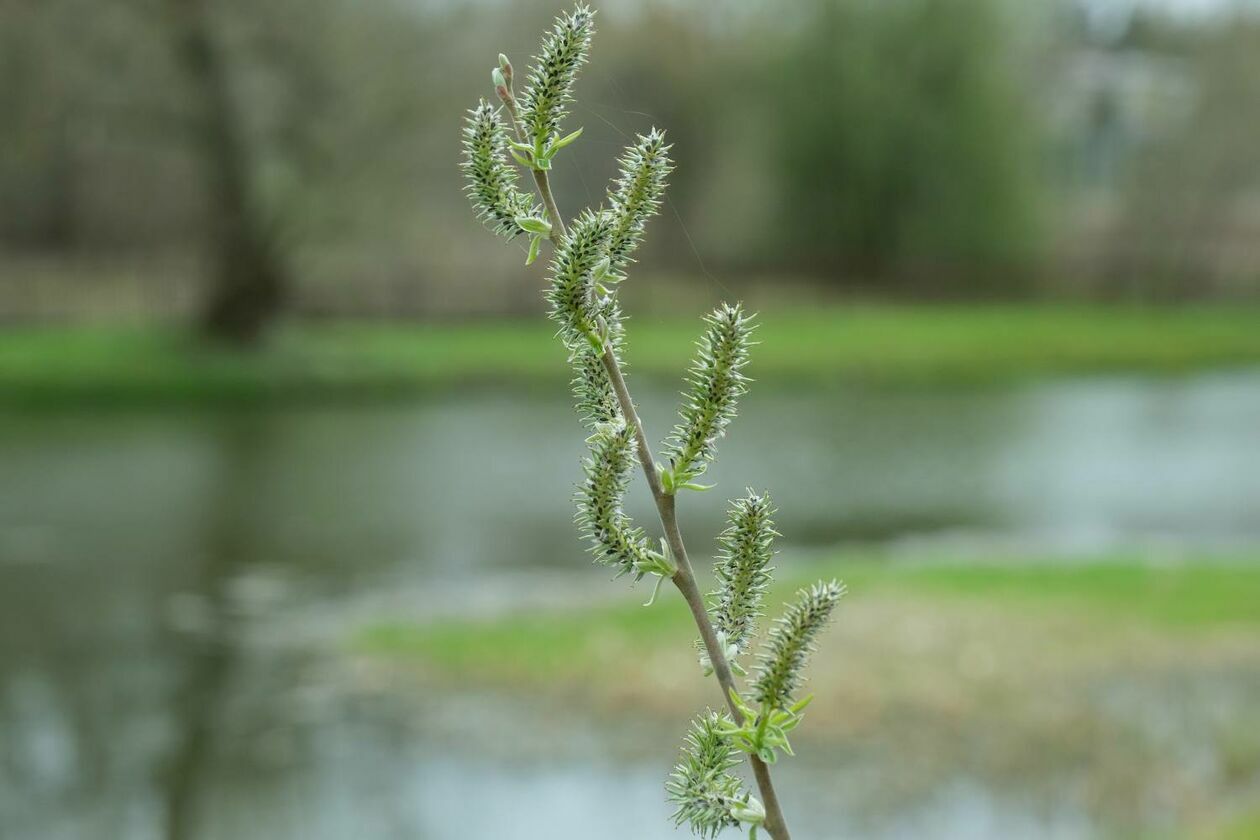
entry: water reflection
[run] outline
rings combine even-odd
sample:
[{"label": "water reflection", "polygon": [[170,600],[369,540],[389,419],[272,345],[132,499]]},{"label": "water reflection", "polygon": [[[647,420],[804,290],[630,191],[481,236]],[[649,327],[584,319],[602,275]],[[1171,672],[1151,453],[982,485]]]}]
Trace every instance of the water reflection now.
[{"label": "water reflection", "polygon": [[259,543],[259,510],[254,495],[265,473],[265,455],[273,446],[276,426],[254,415],[228,417],[214,432],[212,440],[216,456],[211,463],[215,473],[208,482],[202,524],[201,555],[189,583],[191,590],[167,600],[167,617],[183,637],[175,641],[174,657],[184,662],[182,683],[176,687],[172,703],[173,726],[171,755],[161,775],[160,786],[165,796],[164,837],[168,840],[188,840],[196,836],[198,805],[214,761],[218,718],[225,713],[232,679],[242,654],[237,629],[250,616],[235,614],[231,587],[258,557],[251,548]]},{"label": "water reflection", "polygon": [[[470,836],[552,836],[665,837],[659,781],[675,733],[657,733],[615,762],[597,736],[543,767],[515,768],[483,742],[441,740],[452,721],[436,708],[392,708],[353,676],[327,672],[326,645],[337,642],[336,617],[361,599],[398,591],[413,604],[461,610],[447,586],[475,583],[479,593],[520,586],[524,569],[569,575],[585,563],[571,531],[568,503],[582,443],[567,404],[555,395],[472,393],[392,407],[0,415],[0,830],[3,837],[77,838],[452,837],[451,800],[485,824]],[[1260,537],[1260,373],[1176,380],[1071,381],[1001,390],[753,394],[712,475],[723,491],[688,499],[688,524],[697,553],[719,523],[724,497],[750,482],[773,490],[783,510],[781,528],[795,546],[824,546],[851,539],[1000,540],[1060,549],[1156,541],[1197,545],[1256,544]],[[958,836],[1073,836],[1081,826],[1061,808],[1049,823],[978,783],[942,793],[875,829],[846,822],[863,836],[919,836],[925,824],[958,825]],[[530,834],[503,817],[534,802],[565,813],[573,832]],[[672,393],[644,387],[643,414],[659,433],[670,423]],[[579,778],[591,818],[563,794]],[[596,818],[615,806],[627,821],[602,827]],[[829,764],[832,779],[861,772]],[[475,809],[479,789],[497,807]]]}]

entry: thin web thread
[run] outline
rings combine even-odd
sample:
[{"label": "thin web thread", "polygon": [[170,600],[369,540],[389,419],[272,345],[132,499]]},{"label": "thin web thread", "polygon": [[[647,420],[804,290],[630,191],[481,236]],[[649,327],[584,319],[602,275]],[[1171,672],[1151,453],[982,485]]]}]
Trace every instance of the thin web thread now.
[{"label": "thin web thread", "polygon": [[[729,296],[736,294],[718,278],[710,272],[670,194],[666,191],[664,198],[675,218],[687,242],[689,248],[703,276],[711,283]],[[592,114],[611,128],[628,142],[633,142],[633,138],[613,122],[594,109],[599,106],[617,111],[622,114],[642,116],[657,122],[655,115],[644,112],[617,108],[613,106],[594,104],[587,108]],[[609,85],[621,93],[620,86],[610,77],[604,74],[600,74]]]}]

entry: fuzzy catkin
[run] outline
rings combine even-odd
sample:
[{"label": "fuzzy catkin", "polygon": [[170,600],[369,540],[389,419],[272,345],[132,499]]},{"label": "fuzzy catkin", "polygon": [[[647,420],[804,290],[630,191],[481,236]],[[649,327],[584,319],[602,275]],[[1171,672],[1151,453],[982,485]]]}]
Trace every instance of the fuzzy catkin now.
[{"label": "fuzzy catkin", "polygon": [[549,307],[549,315],[559,326],[562,340],[571,347],[579,340],[584,340],[598,331],[599,302],[594,294],[594,270],[602,262],[611,230],[611,223],[607,214],[585,210],[571,225],[567,237],[558,243],[551,265],[551,284],[546,294]]},{"label": "fuzzy catkin", "polygon": [[749,800],[740,780],[727,772],[741,760],[727,737],[719,730],[730,719],[711,711],[694,721],[685,739],[683,756],[665,783],[669,801],[678,806],[673,816],[676,825],[688,822],[699,837],[715,837],[725,828],[738,826],[740,821],[732,815],[732,809]]},{"label": "fuzzy catkin", "polygon": [[798,593],[798,600],[774,623],[759,655],[761,663],[752,687],[752,695],[761,704],[763,711],[788,708],[795,699],[794,695],[803,680],[803,669],[810,654],[814,651],[817,636],[827,624],[836,605],[845,592],[843,585],[833,581],[829,583],[819,583]]},{"label": "fuzzy catkin", "polygon": [[621,310],[615,296],[609,295],[602,300],[598,307],[598,315],[604,330],[604,350],[595,349],[587,342],[576,343],[571,349],[571,361],[574,371],[572,386],[577,412],[586,426],[593,429],[602,424],[614,422],[621,418],[621,408],[602,358],[603,352],[611,352],[620,363],[625,331]]},{"label": "fuzzy catkin", "polygon": [[499,110],[482,99],[477,108],[469,110],[463,130],[463,159],[461,166],[468,181],[465,190],[480,218],[498,234],[512,238],[524,232],[516,220],[520,216],[534,215],[538,212],[528,196],[517,190],[517,171],[506,163],[507,138]]},{"label": "fuzzy catkin", "polygon": [[619,174],[608,194],[610,211],[615,220],[608,249],[611,268],[615,271],[623,270],[631,261],[630,255],[640,244],[647,220],[658,213],[666,186],[666,178],[672,170],[672,163],[669,156],[670,146],[665,144],[665,133],[654,128],[646,135],[639,135],[634,143],[626,149],[619,161]]},{"label": "fuzzy catkin", "polygon": [[534,65],[529,73],[524,91],[520,99],[520,119],[530,137],[541,147],[557,138],[560,124],[566,115],[578,71],[586,62],[594,27],[594,12],[580,2],[573,11],[559,16],[550,32],[545,35]]},{"label": "fuzzy catkin", "polygon": [[716,454],[716,443],[736,414],[738,398],[746,393],[748,380],[742,372],[748,362],[751,332],[754,328],[752,317],[745,314],[741,304],[723,304],[704,318],[708,328],[697,342],[698,351],[687,378],[688,390],[683,393],[683,404],[679,411],[681,422],[675,426],[667,444],[666,456],[676,476],[682,481],[702,474]]},{"label": "fuzzy catkin", "polygon": [[654,566],[661,555],[649,549],[642,530],[633,524],[622,508],[623,499],[635,462],[633,452],[634,441],[633,430],[623,422],[601,425],[590,438],[591,450],[583,464],[584,478],[578,491],[576,521],[596,562],[617,569],[619,574],[631,574],[642,578],[644,570]]},{"label": "fuzzy catkin", "polygon": [[775,510],[768,494],[756,494],[750,489],[745,497],[734,501],[727,515],[728,527],[718,536],[719,552],[714,564],[714,573],[717,587],[710,597],[710,609],[715,629],[739,652],[745,652],[755,633],[764,595],[772,579],[773,570],[769,565],[774,554],[773,543],[777,535],[772,518]]}]

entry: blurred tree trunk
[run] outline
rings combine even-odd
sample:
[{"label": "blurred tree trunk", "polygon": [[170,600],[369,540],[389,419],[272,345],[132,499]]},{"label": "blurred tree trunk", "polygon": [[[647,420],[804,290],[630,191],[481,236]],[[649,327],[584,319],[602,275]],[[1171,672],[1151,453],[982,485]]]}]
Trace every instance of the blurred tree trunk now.
[{"label": "blurred tree trunk", "polygon": [[210,9],[211,0],[168,0],[175,14],[178,56],[192,86],[199,121],[194,135],[202,157],[208,200],[208,247],[212,264],[212,286],[201,316],[201,327],[209,337],[244,345],[256,342],[284,305],[288,273],[278,246],[254,194],[254,168],[244,125],[233,100],[230,78],[222,47],[215,37]]}]

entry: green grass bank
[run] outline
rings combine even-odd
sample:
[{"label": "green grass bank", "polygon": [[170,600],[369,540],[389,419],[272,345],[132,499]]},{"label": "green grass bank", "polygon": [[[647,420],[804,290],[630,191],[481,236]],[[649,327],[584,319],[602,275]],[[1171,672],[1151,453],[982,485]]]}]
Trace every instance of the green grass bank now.
[{"label": "green grass bank", "polygon": [[[1087,563],[1063,565],[1048,561],[1014,559],[1006,563],[891,565],[855,555],[786,573],[767,600],[771,614],[798,589],[820,578],[840,578],[851,590],[841,610],[857,601],[900,606],[899,613],[909,616],[938,607],[965,612],[972,610],[1002,617],[1010,627],[1040,618],[1073,619],[1104,634],[1141,628],[1157,635],[1186,638],[1222,630],[1260,635],[1260,564],[1253,558],[1210,559],[1169,566],[1152,565],[1137,558],[1110,555]],[[659,602],[649,609],[623,600],[569,611],[516,614],[488,620],[444,620],[431,623],[383,623],[363,628],[353,640],[356,651],[418,661],[447,676],[547,682],[597,673],[609,666],[609,649],[633,650],[648,661],[695,634],[689,614],[667,586]]]},{"label": "green grass bank", "polygon": [[[1011,557],[1002,563],[935,562],[907,565],[854,551],[803,566],[784,565],[784,581],[769,600],[771,615],[796,587],[818,577],[842,577],[851,587],[812,659],[804,691],[816,695],[793,742],[817,769],[857,765],[878,777],[889,808],[968,779],[1031,801],[1063,802],[1063,779],[1087,793],[1085,806],[1101,837],[1251,838],[1260,826],[1255,780],[1260,778],[1260,708],[1254,703],[1260,670],[1260,568],[1255,555],[1186,557],[1176,565],[1138,554],[1099,556],[1068,565],[1045,558]],[[697,635],[682,600],[667,590],[652,608],[641,607],[639,598],[490,617],[377,622],[363,625],[348,643],[354,661],[383,684],[411,687],[419,700],[444,691],[496,693],[558,717],[585,715],[677,731],[680,721],[719,701],[712,678],[703,679],[690,643]],[[1213,773],[1188,775],[1181,742],[1208,759]],[[1148,806],[1153,790],[1165,797],[1155,818]]]},{"label": "green grass bank", "polygon": [[[0,402],[9,404],[69,401],[330,399],[398,396],[431,389],[483,384],[562,382],[568,375],[548,322],[538,319],[431,325],[363,323],[309,323],[284,325],[263,347],[251,352],[207,346],[174,329],[78,327],[10,328],[0,331]],[[768,384],[869,384],[996,383],[1046,375],[1113,373],[1177,374],[1211,368],[1260,364],[1260,310],[1235,307],[1138,308],[1013,305],[896,306],[866,304],[764,312],[751,373]],[[630,372],[635,376],[678,378],[698,330],[697,319],[644,317],[630,320]]]}]

